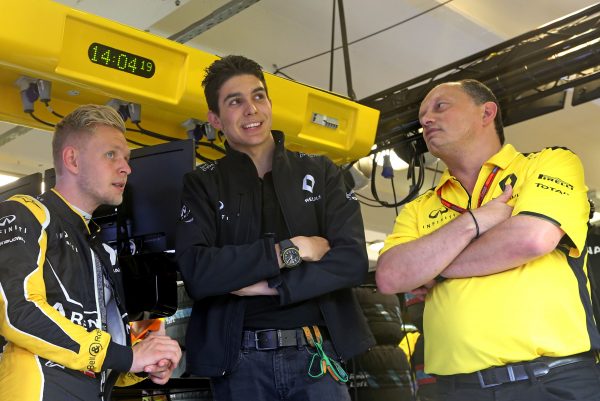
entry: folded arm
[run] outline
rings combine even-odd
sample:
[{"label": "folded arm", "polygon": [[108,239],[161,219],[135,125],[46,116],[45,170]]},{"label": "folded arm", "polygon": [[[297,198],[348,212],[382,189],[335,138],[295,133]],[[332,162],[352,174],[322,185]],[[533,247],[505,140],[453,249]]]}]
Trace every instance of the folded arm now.
[{"label": "folded arm", "polygon": [[508,185],[505,191],[498,197],[480,208],[472,211],[477,221],[477,227],[470,213],[464,213],[432,233],[412,241],[397,245],[383,253],[379,258],[376,271],[376,279],[379,290],[384,293],[394,293],[410,291],[426,284],[445,271],[462,252],[473,243],[478,242],[481,238],[474,241],[478,229],[480,236],[484,235],[488,230],[509,218],[512,208],[506,204],[512,193],[512,188]]},{"label": "folded arm", "polygon": [[492,228],[478,239],[469,244],[440,274],[445,278],[460,278],[490,275],[514,268],[546,254],[554,250],[565,233],[562,229],[552,222],[541,217],[525,215],[518,215],[510,218]]}]

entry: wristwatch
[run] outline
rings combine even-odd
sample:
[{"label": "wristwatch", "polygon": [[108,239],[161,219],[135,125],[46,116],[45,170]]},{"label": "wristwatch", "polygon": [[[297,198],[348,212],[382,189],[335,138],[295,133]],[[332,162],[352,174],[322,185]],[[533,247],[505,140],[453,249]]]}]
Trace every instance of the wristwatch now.
[{"label": "wristwatch", "polygon": [[302,262],[302,259],[299,252],[299,248],[294,245],[289,239],[279,241],[280,251],[280,255],[283,263],[285,267],[294,267],[298,265]]}]

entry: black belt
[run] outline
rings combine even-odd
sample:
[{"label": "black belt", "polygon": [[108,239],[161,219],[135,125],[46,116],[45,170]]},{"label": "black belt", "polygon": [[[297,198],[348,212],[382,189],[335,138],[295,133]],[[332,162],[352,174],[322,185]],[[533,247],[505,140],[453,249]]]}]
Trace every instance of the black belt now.
[{"label": "black belt", "polygon": [[245,330],[243,331],[242,348],[247,349],[255,349],[260,351],[273,350],[281,347],[298,346],[302,346],[308,344],[302,329],[290,329],[286,330],[274,329],[264,329],[262,330],[251,331]]},{"label": "black belt", "polygon": [[595,356],[591,351],[589,352],[563,357],[541,357],[531,361],[504,365],[499,367],[494,367],[467,374],[457,374],[446,377],[452,378],[456,384],[464,383],[469,384],[479,384],[482,388],[486,388],[498,386],[507,383],[528,380],[534,377],[542,377],[549,373],[552,369],[563,366],[581,362],[595,362]]}]

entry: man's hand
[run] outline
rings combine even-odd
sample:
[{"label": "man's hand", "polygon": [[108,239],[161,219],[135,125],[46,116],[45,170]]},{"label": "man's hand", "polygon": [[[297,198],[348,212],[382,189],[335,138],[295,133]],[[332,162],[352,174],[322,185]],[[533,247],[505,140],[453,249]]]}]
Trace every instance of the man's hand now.
[{"label": "man's hand", "polygon": [[511,217],[513,207],[508,205],[507,203],[512,195],[512,186],[508,185],[507,184],[502,194],[484,205],[476,209],[472,209],[471,211],[475,217],[479,226],[479,234],[482,235],[487,231],[495,226]]},{"label": "man's hand", "polygon": [[157,373],[159,377],[166,377],[165,383],[170,376],[170,372],[168,375],[164,372],[171,371],[177,367],[181,357],[181,350],[178,342],[166,336],[152,333],[133,346],[133,362],[129,372],[137,373],[142,371],[153,374]]},{"label": "man's hand", "polygon": [[[151,319],[133,322],[132,321],[131,328],[132,335],[134,335],[138,338],[147,338],[153,336],[166,336],[166,330],[164,321],[160,321],[157,319]],[[149,378],[155,383],[163,385],[171,378],[174,369],[178,366],[167,359],[161,359],[156,364],[150,365],[144,367],[144,372],[148,373]]]},{"label": "man's hand", "polygon": [[294,245],[298,247],[301,258],[305,261],[313,262],[318,261],[330,250],[330,246],[328,240],[322,237],[316,236],[307,237],[305,236],[297,236],[290,239]]},{"label": "man's hand", "polygon": [[268,287],[268,283],[265,279],[254,284],[240,289],[235,291],[231,292],[231,294],[239,296],[249,296],[270,295],[278,295],[278,291],[276,289]]},{"label": "man's hand", "polygon": [[424,298],[427,294],[437,283],[435,280],[431,280],[422,286],[416,288],[409,292],[416,296],[422,297]]},{"label": "man's hand", "polygon": [[163,385],[166,384],[171,377],[173,372],[177,365],[166,359],[162,359],[156,364],[147,366],[144,370],[152,382]]}]

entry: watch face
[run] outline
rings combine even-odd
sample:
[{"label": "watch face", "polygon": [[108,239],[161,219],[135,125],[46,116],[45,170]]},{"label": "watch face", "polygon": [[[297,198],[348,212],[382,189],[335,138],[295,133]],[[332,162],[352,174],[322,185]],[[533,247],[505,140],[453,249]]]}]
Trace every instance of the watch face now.
[{"label": "watch face", "polygon": [[282,251],[282,259],[284,264],[289,267],[293,267],[301,263],[302,260],[299,253],[298,249],[294,248],[287,248]]}]

